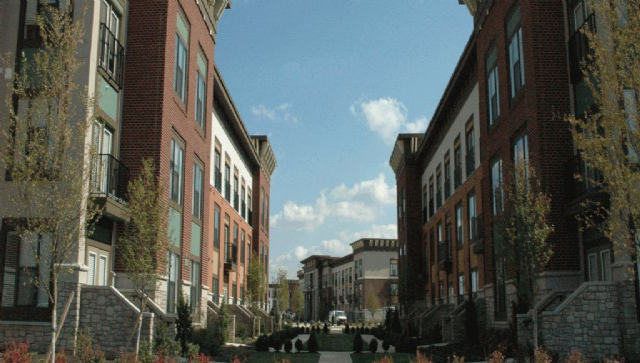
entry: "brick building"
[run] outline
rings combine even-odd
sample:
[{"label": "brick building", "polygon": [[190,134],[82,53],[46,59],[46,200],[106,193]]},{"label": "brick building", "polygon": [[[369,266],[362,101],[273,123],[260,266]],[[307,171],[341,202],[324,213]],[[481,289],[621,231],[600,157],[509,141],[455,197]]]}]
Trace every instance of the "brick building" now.
[{"label": "brick building", "polygon": [[[384,318],[383,307],[398,306],[398,253],[399,247],[397,240],[364,238],[351,243],[353,253],[340,257],[321,255],[315,255],[308,257],[301,261],[303,268],[298,274],[304,297],[304,319],[312,321],[325,321],[331,310],[344,310],[350,321],[368,321],[372,319],[380,321]],[[370,299],[377,299],[377,307],[372,318]]]},{"label": "brick building", "polygon": [[[593,102],[582,80],[580,64],[589,50],[588,39],[579,31],[586,27],[597,29],[598,19],[585,1],[484,1],[464,0],[474,20],[474,30],[425,134],[399,135],[390,163],[396,174],[398,195],[398,236],[401,246],[401,279],[401,285],[426,284],[425,305],[420,298],[408,299],[415,307],[404,310],[407,317],[420,316],[420,334],[429,335],[431,329],[439,329],[444,340],[458,340],[464,336],[461,322],[466,304],[462,292],[470,292],[478,305],[480,324],[486,328],[508,329],[517,322],[519,342],[523,348],[531,347],[532,311],[514,316],[516,295],[514,272],[496,250],[494,223],[504,210],[503,185],[513,181],[513,164],[521,162],[534,168],[544,190],[552,199],[550,220],[555,232],[547,239],[554,252],[551,261],[535,281],[540,339],[546,347],[563,354],[576,347],[592,358],[621,354],[633,359],[640,356],[637,291],[637,267],[631,260],[629,251],[622,251],[593,229],[581,231],[576,216],[584,200],[595,198],[606,203],[608,198],[587,181],[598,173],[584,164],[574,147],[570,130],[562,115],[581,115]],[[475,171],[462,182],[454,181],[461,191],[450,189],[451,163],[458,163],[456,135],[460,132],[462,142],[470,128],[459,126],[466,121],[476,135]],[[404,279],[403,254],[408,264],[421,257],[429,269],[423,276],[411,273]],[[471,189],[475,198],[475,219],[462,217],[461,231],[457,216],[469,213]],[[421,215],[422,232],[410,224]],[[473,109],[471,119],[462,112],[467,105]],[[456,241],[463,247],[457,251],[450,241]],[[583,176],[581,182],[574,179],[575,173]],[[416,196],[416,189],[422,189],[422,196]],[[635,107],[635,102],[623,106]]]}]

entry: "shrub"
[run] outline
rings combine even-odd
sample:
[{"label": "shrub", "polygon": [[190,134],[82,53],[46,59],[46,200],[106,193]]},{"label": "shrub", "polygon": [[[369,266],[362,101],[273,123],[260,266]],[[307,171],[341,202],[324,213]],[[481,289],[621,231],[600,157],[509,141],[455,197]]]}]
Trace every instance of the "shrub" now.
[{"label": "shrub", "polygon": [[299,353],[301,352],[303,348],[303,344],[300,338],[295,341],[295,347],[297,352]]},{"label": "shrub", "polygon": [[402,333],[402,327],[400,321],[399,313],[399,309],[395,309],[393,315],[391,325],[391,330],[395,333],[399,334]]},{"label": "shrub", "polygon": [[190,362],[195,362],[199,361],[199,353],[200,349],[199,345],[191,343],[187,343],[187,356]]},{"label": "shrub", "polygon": [[307,344],[308,351],[312,353],[317,353],[319,349],[317,338],[314,332],[310,336],[308,341]]},{"label": "shrub", "polygon": [[389,340],[385,338],[382,343],[382,347],[385,352],[389,352],[388,351],[390,347],[390,343]]},{"label": "shrub", "polygon": [[543,347],[539,346],[534,352],[534,362],[537,363],[551,363],[552,359],[549,354],[545,351]]},{"label": "shrub", "polygon": [[356,334],[354,338],[353,347],[354,352],[357,353],[361,353],[363,349],[363,341],[361,337],[360,333],[356,332]]},{"label": "shrub", "polygon": [[6,345],[5,351],[2,357],[5,363],[27,363],[31,362],[32,357],[29,352],[29,347],[28,343],[18,343],[14,342]]},{"label": "shrub", "polygon": [[428,357],[421,355],[419,351],[417,353],[416,359],[411,362],[414,363],[432,363],[434,362],[433,358]]},{"label": "shrub", "polygon": [[391,331],[392,316],[393,314],[392,310],[390,308],[385,310],[385,317],[384,326],[386,330],[387,331]]},{"label": "shrub", "polygon": [[308,326],[304,328],[306,333],[306,334],[310,334],[310,326],[309,328]]},{"label": "shrub", "polygon": [[56,353],[55,359],[55,363],[67,363],[68,361],[66,354],[67,353],[63,350],[58,353]]},{"label": "shrub", "polygon": [[256,351],[261,352],[268,352],[269,350],[270,345],[270,341],[268,337],[266,335],[262,335],[257,339],[256,344]]},{"label": "shrub", "polygon": [[348,323],[346,325],[345,323],[345,327],[344,330],[345,334],[349,334],[350,332],[350,327]]},{"label": "shrub", "polygon": [[155,345],[155,350],[160,357],[176,357],[180,355],[180,343],[173,339],[168,335],[167,329],[167,325],[162,323],[158,325],[154,341]]},{"label": "shrub", "polygon": [[200,349],[200,353],[211,356],[215,356],[218,352],[221,345],[220,338],[221,334],[218,330],[219,328],[216,321],[213,319],[209,319],[206,329],[200,329],[193,331],[191,341],[193,343],[199,345]]},{"label": "shrub", "polygon": [[154,359],[154,354],[153,354],[151,342],[146,341],[142,341],[140,344],[138,357],[138,361],[141,363],[152,363]]},{"label": "shrub", "polygon": [[[124,352],[114,361],[117,363],[136,363],[135,353],[124,353]],[[155,362],[168,362],[163,358],[165,357],[160,357],[155,360]]]},{"label": "shrub", "polygon": [[406,338],[400,338],[395,347],[395,351],[397,352],[404,353],[409,353],[413,354],[417,351],[418,341],[417,339],[409,338],[404,337]]},{"label": "shrub", "polygon": [[286,353],[290,353],[292,351],[293,345],[292,341],[290,339],[286,339],[284,342],[284,350]]},{"label": "shrub", "polygon": [[176,323],[176,340],[180,341],[181,351],[183,355],[188,354],[188,349],[187,342],[191,340],[192,329],[191,310],[189,305],[184,295],[180,292],[177,307],[177,315],[178,315]]},{"label": "shrub", "polygon": [[90,330],[88,326],[81,330],[77,337],[74,347],[75,356],[79,358],[83,362],[89,362],[94,363],[105,362],[104,352],[103,354],[98,347],[94,348],[91,335]]},{"label": "shrub", "polygon": [[582,355],[580,351],[572,349],[570,353],[565,360],[565,363],[586,363],[587,361]]},{"label": "shrub", "polygon": [[325,323],[323,327],[323,331],[325,334],[329,333],[329,329],[327,324]]},{"label": "shrub", "polygon": [[479,332],[478,317],[475,303],[471,297],[466,304],[465,333],[465,337],[468,343],[473,345],[478,343]]},{"label": "shrub", "polygon": [[499,351],[497,350],[493,352],[487,359],[489,363],[504,363],[505,359],[504,355]]},{"label": "shrub", "polygon": [[376,352],[378,348],[378,341],[375,339],[371,339],[370,343],[369,344],[369,351],[372,353],[376,353]]},{"label": "shrub", "polygon": [[365,327],[364,330],[365,330],[365,334],[370,334],[370,330],[369,327]]},{"label": "shrub", "polygon": [[381,358],[374,361],[374,363],[394,363],[394,362],[391,356],[385,356]]}]

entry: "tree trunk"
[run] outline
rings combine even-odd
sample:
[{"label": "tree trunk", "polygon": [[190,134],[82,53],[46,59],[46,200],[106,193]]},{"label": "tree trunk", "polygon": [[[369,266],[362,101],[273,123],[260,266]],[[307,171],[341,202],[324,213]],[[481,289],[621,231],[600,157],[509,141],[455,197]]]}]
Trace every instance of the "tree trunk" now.
[{"label": "tree trunk", "polygon": [[137,334],[135,346],[135,355],[136,361],[138,360],[139,350],[140,344],[141,330],[143,318],[143,314],[146,306],[146,297],[142,297],[141,302],[140,314],[139,315],[137,327]]},{"label": "tree trunk", "polygon": [[56,335],[57,328],[56,323],[57,325],[57,316],[56,312],[57,306],[57,277],[54,271],[53,276],[53,290],[52,297],[53,295],[52,307],[51,330],[51,349],[52,347],[51,363],[55,363],[56,359],[56,343],[57,333]]}]

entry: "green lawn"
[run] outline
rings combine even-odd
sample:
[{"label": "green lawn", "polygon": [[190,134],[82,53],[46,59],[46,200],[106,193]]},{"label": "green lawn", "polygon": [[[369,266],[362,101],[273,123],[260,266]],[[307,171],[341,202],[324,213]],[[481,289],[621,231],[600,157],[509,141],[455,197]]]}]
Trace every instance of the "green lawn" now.
[{"label": "green lawn", "polygon": [[311,353],[276,353],[260,352],[256,352],[246,357],[246,363],[272,363],[276,362],[278,363],[285,359],[293,363],[318,363],[320,355]]},{"label": "green lawn", "polygon": [[407,353],[396,353],[384,354],[380,353],[376,354],[366,353],[352,353],[351,358],[353,363],[373,363],[376,359],[380,359],[386,356],[391,356],[394,363],[410,363],[412,358],[413,359],[416,357],[412,355]]},{"label": "green lawn", "polygon": [[[353,350],[353,342],[356,335],[334,334],[316,333],[319,349],[321,351],[329,351],[352,352]],[[307,343],[305,343],[304,350],[307,350]],[[368,346],[363,341],[363,347]]]}]

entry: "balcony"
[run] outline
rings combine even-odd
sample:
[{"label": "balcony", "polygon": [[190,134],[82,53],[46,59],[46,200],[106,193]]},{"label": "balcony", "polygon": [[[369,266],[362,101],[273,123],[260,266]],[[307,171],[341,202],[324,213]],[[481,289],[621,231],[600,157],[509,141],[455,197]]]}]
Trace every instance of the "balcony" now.
[{"label": "balcony", "polygon": [[233,244],[227,244],[225,251],[225,262],[224,266],[225,272],[230,271],[234,272],[236,271],[237,259],[237,246]]},{"label": "balcony", "polygon": [[467,178],[474,172],[475,168],[475,151],[473,147],[472,147],[467,150],[467,152],[465,157],[466,165],[466,174]]},{"label": "balcony", "polygon": [[483,242],[484,234],[483,219],[482,214],[471,218],[471,227],[470,240],[473,251],[476,254],[482,253],[484,250],[484,240]]},{"label": "balcony", "polygon": [[459,164],[455,166],[454,171],[454,191],[462,185],[462,166]]},{"label": "balcony", "polygon": [[129,169],[122,164],[118,159],[109,154],[96,154],[94,158],[92,165],[90,188],[92,196],[99,199],[99,203],[105,208],[104,212],[108,215],[117,220],[122,221],[128,220],[128,199],[126,195],[127,186],[129,181]]},{"label": "balcony", "polygon": [[452,241],[448,240],[438,242],[438,261],[440,268],[444,269],[448,272],[450,272],[452,267],[452,259],[451,242]]},{"label": "balcony", "polygon": [[565,187],[567,206],[568,204],[567,212],[572,215],[577,209],[580,209],[582,201],[589,199],[603,203],[609,202],[606,193],[602,191],[601,187],[604,180],[600,171],[588,165],[578,153],[568,161],[565,166]]},{"label": "balcony", "polygon": [[583,61],[587,60],[588,55],[592,54],[592,50],[590,46],[588,36],[584,33],[587,31],[596,32],[596,26],[595,15],[591,14],[572,36],[569,40],[568,49],[569,47],[570,75],[572,84],[579,83],[583,78],[582,67]]},{"label": "balcony", "polygon": [[215,168],[214,177],[214,185],[215,187],[218,191],[220,194],[222,191],[222,175],[221,170],[217,167]]},{"label": "balcony", "polygon": [[227,180],[227,182],[225,182],[225,198],[227,201],[227,202],[231,203],[231,191],[230,184]]},{"label": "balcony", "polygon": [[108,78],[120,88],[122,87],[123,77],[124,55],[125,55],[124,48],[120,43],[118,39],[104,23],[101,23],[99,32],[100,38],[99,61],[99,66],[106,74]]}]

